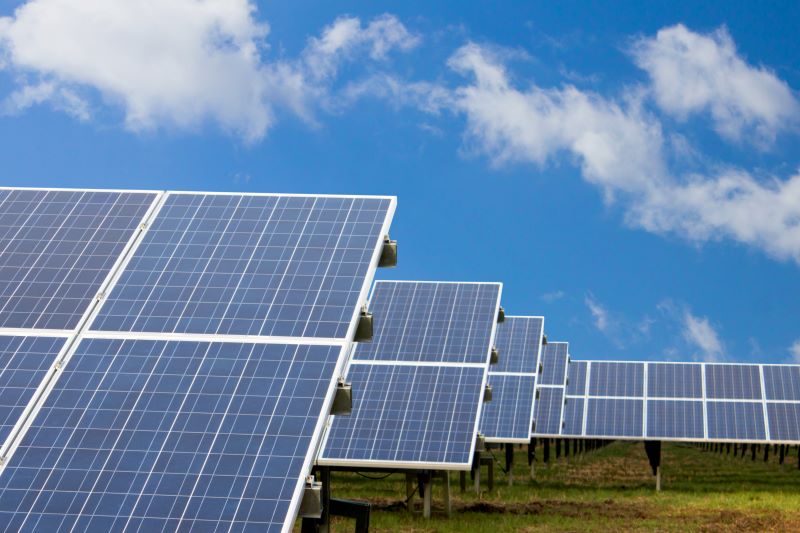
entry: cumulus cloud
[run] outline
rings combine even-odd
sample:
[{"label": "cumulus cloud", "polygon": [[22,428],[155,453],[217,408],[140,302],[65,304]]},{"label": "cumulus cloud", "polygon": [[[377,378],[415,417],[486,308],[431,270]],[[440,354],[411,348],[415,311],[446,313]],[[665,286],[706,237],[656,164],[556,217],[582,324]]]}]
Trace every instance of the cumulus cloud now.
[{"label": "cumulus cloud", "polygon": [[285,108],[311,121],[313,100],[323,98],[340,61],[353,58],[362,47],[369,58],[380,60],[392,49],[409,50],[417,41],[394,16],[384,15],[363,26],[358,18],[339,18],[318,37],[310,39],[307,49],[297,59],[266,61],[268,24],[256,18],[256,8],[250,0],[31,0],[19,7],[11,17],[0,18],[0,55],[3,67],[13,72],[20,87],[2,103],[6,112],[22,111],[30,106],[47,102],[85,120],[90,112],[86,95],[100,94],[103,102],[121,107],[125,115],[125,126],[134,132],[165,126],[189,129],[210,121],[250,142],[261,139],[275,119],[275,108]]},{"label": "cumulus cloud", "polygon": [[709,112],[719,133],[729,139],[750,138],[760,143],[768,143],[774,140],[776,133],[784,129],[797,126],[800,115],[800,105],[788,85],[767,68],[749,65],[738,53],[732,38],[724,27],[708,34],[695,33],[681,24],[661,29],[654,37],[644,37],[635,41],[632,52],[636,64],[650,76],[654,98],[662,109],[680,119],[685,119],[693,113]]},{"label": "cumulus cloud", "polygon": [[541,168],[559,157],[567,156],[580,167],[583,178],[601,189],[607,202],[618,201],[624,207],[628,223],[656,233],[674,233],[697,242],[727,238],[759,248],[778,258],[800,260],[800,173],[782,181],[774,177],[759,178],[742,169],[723,168],[712,173],[680,175],[671,169],[665,152],[674,145],[674,135],[666,136],[657,117],[645,110],[643,90],[630,90],[616,100],[567,85],[559,88],[543,88],[531,83],[523,89],[514,84],[501,58],[489,48],[471,43],[459,49],[449,60],[449,66],[469,81],[456,87],[414,85],[408,92],[395,87],[398,80],[384,81],[376,86],[390,95],[405,93],[411,101],[430,113],[446,109],[464,116],[466,121],[465,143],[473,152],[486,155],[496,166],[511,162],[531,163]]},{"label": "cumulus cloud", "polygon": [[608,332],[611,324],[608,310],[589,295],[585,296],[585,302],[593,318],[595,326],[598,330],[604,333]]},{"label": "cumulus cloud", "polygon": [[716,361],[720,359],[723,353],[723,345],[718,334],[709,321],[708,317],[701,317],[694,315],[687,309],[683,316],[683,336],[686,341],[700,350],[700,356],[707,361]]},{"label": "cumulus cloud", "polygon": [[789,350],[793,361],[796,364],[800,364],[800,339],[797,339],[792,345]]}]

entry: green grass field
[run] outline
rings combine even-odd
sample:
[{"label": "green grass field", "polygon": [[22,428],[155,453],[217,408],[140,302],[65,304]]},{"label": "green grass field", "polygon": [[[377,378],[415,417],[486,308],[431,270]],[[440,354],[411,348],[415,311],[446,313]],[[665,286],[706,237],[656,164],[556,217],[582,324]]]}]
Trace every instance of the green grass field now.
[{"label": "green grass field", "polygon": [[[409,512],[406,506],[406,488],[404,474],[394,474],[382,480],[370,480],[353,473],[333,473],[333,497],[372,502],[371,531],[445,532],[556,531],[654,531],[676,532],[699,531],[800,531],[800,472],[797,468],[797,450],[792,448],[783,465],[779,465],[777,456],[771,453],[769,462],[764,463],[762,454],[752,463],[749,450],[745,458],[711,453],[683,444],[665,444],[662,453],[662,492],[657,493],[642,443],[616,442],[606,447],[582,456],[556,459],[551,448],[551,463],[545,467],[541,461],[541,448],[537,449],[536,481],[530,479],[525,450],[518,450],[515,456],[514,485],[509,487],[504,473],[496,465],[494,490],[489,492],[484,482],[481,496],[475,495],[467,478],[468,492],[460,493],[458,472],[451,474],[453,515],[449,519],[444,515],[441,481],[437,480],[433,492],[434,499],[433,518],[425,520],[419,512]],[[344,519],[334,519],[332,531],[352,531],[354,522]],[[504,458],[503,451],[494,451],[499,462]]]}]

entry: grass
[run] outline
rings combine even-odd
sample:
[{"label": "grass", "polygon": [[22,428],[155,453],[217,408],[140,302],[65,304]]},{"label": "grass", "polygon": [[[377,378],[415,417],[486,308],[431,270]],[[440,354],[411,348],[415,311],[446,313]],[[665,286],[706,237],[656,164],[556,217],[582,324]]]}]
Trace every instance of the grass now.
[{"label": "grass", "polygon": [[[488,492],[483,469],[483,492],[476,496],[467,478],[468,492],[460,493],[458,472],[451,473],[452,517],[446,518],[443,507],[441,481],[435,480],[433,517],[426,520],[417,512],[409,512],[406,506],[405,475],[396,473],[382,480],[370,480],[353,473],[333,473],[333,497],[367,501],[373,504],[370,523],[370,531],[442,532],[561,531],[653,531],[676,532],[699,531],[800,531],[800,472],[797,468],[797,450],[792,449],[783,465],[778,464],[776,455],[771,452],[768,463],[763,462],[763,451],[753,463],[748,452],[745,458],[705,451],[689,445],[665,443],[662,452],[662,492],[657,493],[642,443],[615,442],[589,454],[555,460],[552,447],[550,465],[543,465],[541,448],[537,449],[536,480],[530,479],[525,450],[516,450],[513,470],[515,483],[509,488],[505,474],[496,465],[494,490]],[[334,518],[331,531],[353,531],[353,521]],[[505,457],[501,450],[494,452],[499,462]],[[421,503],[415,496],[415,507]]]}]

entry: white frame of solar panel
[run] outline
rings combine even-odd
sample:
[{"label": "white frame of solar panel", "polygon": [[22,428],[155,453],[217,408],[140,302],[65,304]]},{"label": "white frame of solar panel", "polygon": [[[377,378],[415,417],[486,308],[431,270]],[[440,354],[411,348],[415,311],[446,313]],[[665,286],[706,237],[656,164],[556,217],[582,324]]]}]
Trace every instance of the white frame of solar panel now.
[{"label": "white frame of solar panel", "polygon": [[[546,435],[556,437],[581,438],[600,438],[635,441],[652,440],[682,442],[744,443],[749,444],[800,444],[800,441],[784,440],[775,440],[771,438],[769,417],[767,408],[769,404],[800,404],[800,400],[771,400],[767,398],[763,367],[800,367],[800,365],[784,364],[765,364],[730,362],[645,361],[623,360],[579,360],[587,364],[585,393],[581,395],[569,395],[565,398],[576,398],[584,400],[582,435]],[[643,402],[643,425],[641,437],[589,435],[586,430],[586,421],[588,417],[588,398],[637,400]],[[703,437],[696,438],[674,437],[647,437],[648,400],[672,400],[703,403]],[[709,402],[759,404],[763,407],[765,439],[739,439],[709,438],[707,406]],[[592,363],[635,363],[644,365],[643,397],[625,396],[594,396],[588,393]],[[706,391],[706,368],[719,365],[736,366],[753,366],[758,368],[760,381],[761,397],[756,399],[732,399],[708,398]],[[647,390],[647,377],[650,364],[698,365],[701,370],[701,398],[649,396]]]},{"label": "white frame of solar panel", "polygon": [[[539,336],[537,350],[537,355],[535,365],[536,372],[532,373],[524,372],[493,372],[490,365],[487,380],[493,375],[502,376],[510,376],[531,377],[538,381],[538,370],[541,356],[545,317],[540,315],[535,316],[519,315],[506,315],[505,318],[542,319],[542,329]],[[502,443],[523,444],[529,442],[530,437],[517,439],[511,438],[492,437],[488,435],[484,435],[485,442],[490,443]],[[529,413],[528,428],[532,428],[534,413],[534,406],[538,384],[534,383],[534,393],[529,406]],[[498,357],[502,358],[504,354],[500,353]]]},{"label": "white frame of solar panel", "polygon": [[[532,427],[531,438],[548,438],[561,436],[564,426],[564,408],[568,397],[566,394],[569,366],[571,360],[571,356],[569,350],[569,341],[548,341],[548,344],[567,344],[567,354],[563,380],[561,385],[540,385],[537,381],[536,389],[537,393],[540,388],[553,388],[562,390],[562,400],[560,408],[559,421],[559,433],[541,433],[537,431]],[[535,414],[536,393],[535,392],[533,410]],[[544,351],[540,348],[540,362]],[[537,369],[540,367],[537,363]]]},{"label": "white frame of solar panel", "polygon": [[[469,454],[470,460],[464,463],[442,462],[365,460],[331,459],[323,456],[329,436],[333,418],[331,417],[327,423],[326,430],[319,448],[316,464],[320,466],[343,467],[351,467],[369,469],[428,470],[470,470],[476,446],[476,438],[472,442]],[[489,346],[486,353],[485,363],[430,362],[421,361],[361,360],[354,359],[355,345],[353,346],[350,359],[347,364],[344,375],[346,376],[351,364],[394,366],[419,366],[469,368],[484,368],[481,391],[485,390],[488,382],[488,371],[492,348],[494,347],[497,327],[497,320],[493,320]],[[496,310],[495,317],[499,311],[502,294],[503,284],[499,282],[475,282],[404,280],[379,280],[374,283],[428,283],[474,285],[482,285],[491,284],[498,285],[498,294],[495,306]],[[484,400],[481,392],[475,419],[473,433],[477,437]]]},{"label": "white frame of solar panel", "polygon": [[[349,352],[352,347],[361,308],[365,303],[377,269],[384,243],[383,238],[387,236],[396,210],[397,198],[392,196],[261,193],[178,191],[154,191],[158,193],[139,228],[134,234],[104,282],[104,288],[92,305],[88,317],[83,318],[78,329],[66,331],[72,339],[48,373],[42,385],[42,390],[26,408],[27,416],[19,420],[20,430],[11,435],[0,464],[1,474],[58,381],[58,371],[66,365],[83,339],[105,339],[216,342],[267,344],[290,344],[339,346],[340,350],[335,371],[331,377],[324,404],[312,435],[311,442],[303,462],[302,474],[298,479],[282,530],[290,531],[295,523],[305,485],[305,477],[311,471],[331,409],[338,378],[343,375]],[[345,198],[389,199],[389,207],[366,274],[359,295],[346,336],[342,339],[210,334],[186,334],[94,331],[90,328],[99,313],[105,300],[101,297],[110,293],[120,278],[170,194],[204,195]],[[155,192],[153,191],[117,190],[120,192]],[[72,190],[68,189],[46,189],[51,190]]]}]

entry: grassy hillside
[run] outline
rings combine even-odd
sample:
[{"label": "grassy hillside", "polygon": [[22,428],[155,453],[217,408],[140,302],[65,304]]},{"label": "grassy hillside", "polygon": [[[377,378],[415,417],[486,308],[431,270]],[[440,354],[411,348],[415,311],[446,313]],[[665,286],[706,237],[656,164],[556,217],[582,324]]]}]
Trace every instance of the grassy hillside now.
[{"label": "grassy hillside", "polygon": [[[399,473],[380,480],[370,480],[351,473],[333,473],[333,497],[372,501],[371,531],[499,532],[506,531],[800,531],[800,472],[797,468],[797,450],[792,449],[784,464],[778,465],[777,456],[771,453],[767,464],[760,455],[753,463],[748,452],[745,458],[711,453],[686,445],[665,443],[662,455],[662,493],[655,493],[654,481],[641,443],[618,442],[586,455],[554,460],[546,467],[537,459],[536,481],[530,480],[525,450],[516,452],[514,470],[515,484],[509,488],[499,465],[495,469],[495,488],[489,493],[485,483],[480,497],[470,490],[460,494],[458,472],[451,475],[453,514],[449,519],[444,515],[440,480],[434,487],[434,516],[429,520],[407,510],[405,503],[405,477]],[[343,519],[334,521],[333,531],[352,531],[353,522]],[[494,451],[499,462],[504,452]]]}]

